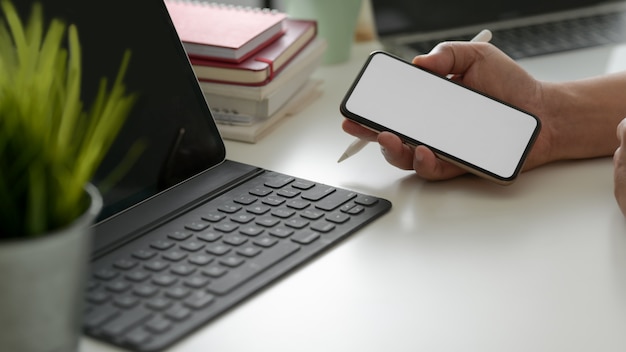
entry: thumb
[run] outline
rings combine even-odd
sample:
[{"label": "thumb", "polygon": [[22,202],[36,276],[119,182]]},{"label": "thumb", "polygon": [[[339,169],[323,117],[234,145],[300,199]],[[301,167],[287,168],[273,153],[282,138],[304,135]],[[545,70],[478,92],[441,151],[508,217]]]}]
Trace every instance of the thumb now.
[{"label": "thumb", "polygon": [[428,54],[416,56],[412,62],[416,65],[432,71],[440,75],[457,74],[464,74],[473,65],[484,58],[485,54],[492,47],[489,43],[466,42],[444,42],[439,44]]},{"label": "thumb", "polygon": [[613,157],[614,163],[614,194],[618,204],[623,214],[626,216],[626,145],[626,119],[621,121],[617,129],[617,135],[620,145],[615,152]]}]

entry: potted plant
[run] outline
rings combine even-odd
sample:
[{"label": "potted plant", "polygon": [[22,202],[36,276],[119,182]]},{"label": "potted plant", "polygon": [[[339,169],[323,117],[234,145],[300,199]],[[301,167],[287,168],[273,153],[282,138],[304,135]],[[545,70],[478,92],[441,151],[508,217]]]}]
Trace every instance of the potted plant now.
[{"label": "potted plant", "polygon": [[33,4],[26,22],[21,19],[19,13],[9,0],[0,0],[0,275],[3,281],[0,293],[0,351],[68,351],[76,349],[79,338],[83,288],[89,259],[91,227],[102,205],[100,194],[89,182],[131,110],[135,96],[126,92],[122,81],[130,59],[129,51],[122,57],[118,75],[110,85],[104,77],[97,95],[89,107],[83,106],[81,94],[81,61],[80,42],[77,28],[58,19],[45,19],[43,6],[39,3]]}]

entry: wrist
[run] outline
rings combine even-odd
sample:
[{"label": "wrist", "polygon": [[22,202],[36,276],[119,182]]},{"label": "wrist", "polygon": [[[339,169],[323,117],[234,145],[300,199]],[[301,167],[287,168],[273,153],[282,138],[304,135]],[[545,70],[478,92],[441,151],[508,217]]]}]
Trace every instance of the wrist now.
[{"label": "wrist", "polygon": [[604,95],[605,86],[596,80],[586,80],[562,83],[542,83],[542,109],[540,117],[544,123],[549,146],[548,161],[591,158],[611,155],[617,147],[616,128],[621,119],[622,103],[623,98],[609,99]]}]

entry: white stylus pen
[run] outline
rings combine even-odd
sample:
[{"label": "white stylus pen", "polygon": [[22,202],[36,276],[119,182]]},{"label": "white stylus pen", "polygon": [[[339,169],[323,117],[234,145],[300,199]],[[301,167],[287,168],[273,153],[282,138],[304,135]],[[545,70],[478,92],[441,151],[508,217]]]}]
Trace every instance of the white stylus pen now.
[{"label": "white stylus pen", "polygon": [[[338,163],[356,154],[366,146],[369,142],[365,140],[358,138],[352,142],[338,160]],[[471,39],[471,42],[489,42],[492,37],[492,33],[488,29],[484,29]],[[450,77],[451,75],[447,76]]]}]

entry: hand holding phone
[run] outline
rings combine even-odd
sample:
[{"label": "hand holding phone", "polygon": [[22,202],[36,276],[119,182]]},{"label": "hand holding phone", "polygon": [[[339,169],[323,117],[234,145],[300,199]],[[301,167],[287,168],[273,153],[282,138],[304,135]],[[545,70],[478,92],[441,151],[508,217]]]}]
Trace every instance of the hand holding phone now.
[{"label": "hand holding phone", "polygon": [[453,163],[472,173],[502,184],[512,183],[521,170],[524,161],[540,129],[540,121],[534,116],[515,107],[402,60],[388,53],[379,51],[372,53],[341,103],[340,110],[345,117],[377,132],[389,131],[397,135],[406,143],[413,146],[426,145],[440,158]]}]

